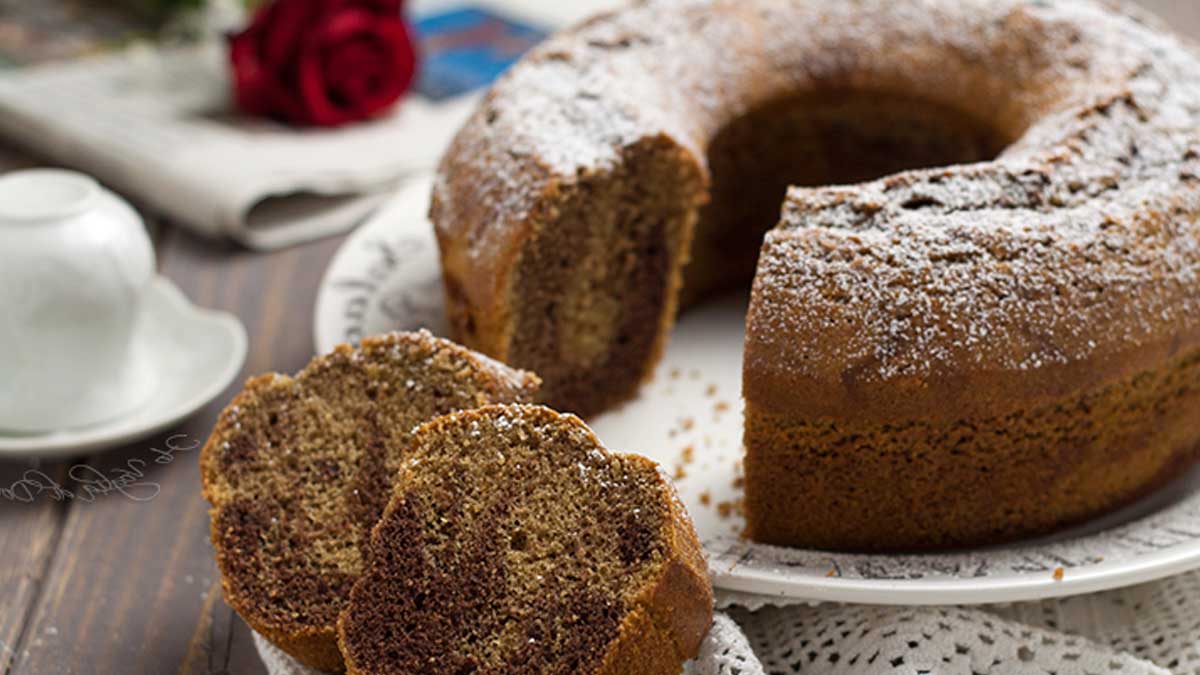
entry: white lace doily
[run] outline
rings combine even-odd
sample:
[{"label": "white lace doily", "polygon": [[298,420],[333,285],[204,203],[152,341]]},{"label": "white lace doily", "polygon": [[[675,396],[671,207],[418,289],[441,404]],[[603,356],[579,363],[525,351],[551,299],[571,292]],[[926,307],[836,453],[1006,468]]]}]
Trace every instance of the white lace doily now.
[{"label": "white lace doily", "polygon": [[[1200,675],[1200,571],[1152,583],[1110,592],[1046,601],[982,607],[885,607],[832,604],[774,604],[780,600],[725,593],[719,594],[720,611],[697,659],[687,665],[686,675],[789,675],[800,673],[839,675],[1113,675]],[[271,675],[321,675],[301,665],[255,634],[256,645]]]}]

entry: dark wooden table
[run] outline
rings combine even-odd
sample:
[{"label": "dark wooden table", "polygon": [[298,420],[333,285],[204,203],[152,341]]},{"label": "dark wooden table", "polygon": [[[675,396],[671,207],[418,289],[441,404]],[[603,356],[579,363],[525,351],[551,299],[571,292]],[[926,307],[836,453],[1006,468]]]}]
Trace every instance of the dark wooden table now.
[{"label": "dark wooden table", "polygon": [[[178,428],[98,456],[58,462],[0,462],[0,489],[12,484],[28,471],[36,470],[70,490],[73,471],[111,472],[134,460],[148,460],[145,479],[162,488],[150,501],[136,501],[115,493],[88,501],[57,501],[45,496],[30,503],[0,502],[0,672],[24,674],[75,673],[223,673],[249,675],[266,672],[256,654],[248,628],[224,602],[209,543],[206,505],[201,496],[196,451],[180,451],[169,464],[153,464],[153,448],[166,449],[168,436],[180,434],[191,443],[203,442],[218,412],[247,375],[270,370],[290,372],[301,368],[313,354],[312,311],[320,276],[342,238],[332,238],[272,254],[260,254],[198,238],[166,223],[152,223],[160,272],[175,281],[197,305],[231,311],[242,319],[250,336],[248,359],[239,383]],[[1200,4],[1191,0],[1139,0],[1184,33],[1200,38]],[[0,148],[0,170],[33,164],[31,160],[10,149]]]}]

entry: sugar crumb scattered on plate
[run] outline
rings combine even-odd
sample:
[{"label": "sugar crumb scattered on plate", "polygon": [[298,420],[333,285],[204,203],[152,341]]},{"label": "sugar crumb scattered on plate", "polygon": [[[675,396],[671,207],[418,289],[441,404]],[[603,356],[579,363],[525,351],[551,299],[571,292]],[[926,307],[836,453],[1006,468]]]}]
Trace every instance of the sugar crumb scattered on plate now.
[{"label": "sugar crumb scattered on plate", "polygon": [[718,515],[723,519],[727,519],[735,515],[743,515],[743,499],[722,501],[717,504]]}]

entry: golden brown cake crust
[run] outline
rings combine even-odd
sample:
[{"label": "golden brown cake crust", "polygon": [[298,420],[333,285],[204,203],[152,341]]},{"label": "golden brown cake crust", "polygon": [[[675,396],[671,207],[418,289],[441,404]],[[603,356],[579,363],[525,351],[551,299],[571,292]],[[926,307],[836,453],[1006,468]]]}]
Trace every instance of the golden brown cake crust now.
[{"label": "golden brown cake crust", "polygon": [[[658,579],[644,591],[637,609],[622,624],[617,641],[606,656],[599,673],[603,675],[643,675],[656,672],[673,675],[678,672],[678,664],[696,656],[712,622],[713,595],[707,572],[706,558],[691,521],[670,480],[663,474],[662,479],[670,493],[670,526],[668,536],[668,561]],[[670,651],[662,649],[665,643],[673,646]],[[652,465],[649,459],[635,458]]]},{"label": "golden brown cake crust", "polygon": [[[747,326],[743,393],[747,402],[747,515],[751,534],[779,544],[841,548],[921,548],[970,544],[1022,536],[1101,513],[1143,492],[1171,467],[1188,461],[1200,435],[1190,418],[1169,413],[1190,401],[1200,375],[1186,365],[1200,349],[1200,62],[1194,49],[1147,14],[1089,0],[867,0],[851,3],[810,0],[654,0],[583,24],[542,44],[495,86],[442,161],[432,206],[456,330],[463,341],[518,364],[573,354],[589,342],[558,337],[618,307],[647,309],[611,290],[595,267],[620,267],[628,258],[591,253],[593,241],[623,242],[604,218],[578,215],[573,190],[606,196],[596,207],[636,231],[642,221],[677,223],[682,235],[636,239],[642,265],[695,258],[687,282],[703,286],[718,278],[724,247],[736,267],[761,235]],[[736,221],[738,195],[753,194],[758,164],[804,175],[805,186],[788,189],[775,227]],[[931,497],[978,488],[998,468],[1006,486],[1037,485],[1049,493],[1034,516],[1032,491],[986,505]],[[650,173],[663,184],[689,185],[666,199],[625,185],[649,138],[670,162]],[[661,336],[671,325],[682,268],[670,267],[649,325]],[[1117,433],[1085,407],[1099,399],[1150,412]],[[555,264],[572,273],[542,274],[526,258],[553,235],[571,241]],[[616,334],[609,351],[651,372],[659,349],[630,349],[631,336]],[[623,377],[615,396],[597,396],[577,406],[589,413],[635,391],[638,377]],[[903,156],[917,168],[897,171],[882,161],[855,166],[847,156]],[[560,392],[557,380],[589,375],[583,368],[550,373],[547,392]],[[528,319],[521,297],[548,297]],[[1178,386],[1149,393],[1140,384],[1168,379]],[[877,119],[891,111],[906,123],[890,130]],[[874,496],[889,508],[850,509]],[[1026,435],[1000,438],[1015,419]],[[822,501],[815,513],[802,512],[802,499]],[[754,138],[764,128],[779,150]],[[922,524],[903,522],[911,505]],[[1121,461],[1137,467],[1122,477]]]},{"label": "golden brown cake crust", "polygon": [[538,406],[491,406],[435,419],[415,434],[414,451],[397,481],[395,494],[371,537],[371,560],[339,621],[341,645],[351,675],[414,671],[417,663],[432,672],[549,673],[608,675],[675,675],[696,653],[711,623],[713,600],[703,553],[690,520],[671,483],[653,462],[640,456],[609,454],[580,419]]},{"label": "golden brown cake crust", "polygon": [[294,378],[274,373],[251,378],[220,416],[200,458],[204,497],[210,502],[211,536],[225,599],[253,629],[306,665],[330,672],[344,669],[336,641],[336,616],[362,566],[360,546],[389,497],[394,468],[402,460],[413,428],[438,415],[491,403],[529,401],[538,387],[538,379],[423,331],[366,338],[358,348],[340,344],[331,354],[316,358]]},{"label": "golden brown cake crust", "polygon": [[1196,354],[1102,389],[993,417],[968,419],[948,424],[927,420],[882,424],[871,421],[808,420],[753,408],[747,410],[746,510],[754,514],[749,535],[759,541],[786,545],[799,540],[811,547],[869,551],[949,548],[981,542],[998,543],[1075,524],[1095,514],[1125,505],[1185,471],[1200,455],[1200,354]]}]

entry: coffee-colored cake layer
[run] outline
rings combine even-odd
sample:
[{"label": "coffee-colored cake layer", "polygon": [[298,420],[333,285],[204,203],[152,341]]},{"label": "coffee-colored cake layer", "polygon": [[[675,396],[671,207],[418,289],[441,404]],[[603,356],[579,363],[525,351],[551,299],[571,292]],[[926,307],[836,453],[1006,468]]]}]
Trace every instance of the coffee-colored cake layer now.
[{"label": "coffee-colored cake layer", "polygon": [[493,403],[529,401],[539,384],[535,376],[511,369],[456,345],[423,332],[367,338],[357,350],[342,344],[331,354],[316,359],[294,377],[272,374],[252,378],[221,415],[201,457],[205,496],[210,501],[212,538],[226,601],[257,631],[302,662],[319,669],[340,671],[343,663],[336,642],[336,619],[363,567],[363,546],[391,495],[393,479],[407,454],[414,428],[440,415]]},{"label": "coffee-colored cake layer", "polygon": [[608,453],[580,419],[537,406],[493,406],[439,418],[418,430],[396,481],[395,494],[371,537],[367,570],[354,587],[338,627],[350,675],[437,673],[604,675],[677,675],[698,649],[712,619],[712,596],[701,549],[690,521],[673,488],[654,463],[640,456]]},{"label": "coffee-colored cake layer", "polygon": [[[765,467],[809,429],[928,429],[929,437],[904,442],[953,457],[941,429],[992,423],[1123,387],[1144,373],[1161,373],[1200,348],[1200,57],[1153,18],[1090,0],[651,0],[566,30],[531,52],[492,89],[442,161],[432,205],[456,333],[467,343],[516,365],[558,363],[547,375],[548,402],[590,414],[630,395],[652,370],[677,307],[746,278],[756,252],[744,363],[748,464]],[[1129,497],[1123,490],[1081,501],[1054,490],[1024,527],[1008,516],[964,526],[976,513],[941,519],[946,531],[917,536],[898,509],[872,519],[845,512],[846,540],[792,528],[780,544],[861,547],[868,530],[882,542],[916,548],[1042,531],[1049,524],[1094,514]],[[886,503],[933,503],[874,477],[892,465],[886,452],[842,458],[867,465],[857,480],[825,475],[823,499],[844,503],[868,492]],[[1113,467],[1082,462],[1104,449],[1087,445],[1066,451],[1047,446],[1043,463],[1021,462],[1008,475],[1015,485],[1045,484],[1053,464],[1065,461],[1099,487]],[[747,516],[753,533],[788,517],[766,499],[751,499]],[[922,482],[969,489],[974,473],[928,473]],[[775,494],[772,471],[751,473],[751,494]],[[1191,426],[1163,417],[1164,433],[1186,447]],[[836,455],[847,447],[823,436],[812,452]],[[983,444],[1003,430],[981,428]],[[610,279],[634,279],[640,293]],[[1009,444],[979,449],[1004,454]]]},{"label": "coffee-colored cake layer", "polygon": [[1124,505],[1184,471],[1200,454],[1200,351],[1162,368],[1076,396],[1013,411],[997,417],[896,423],[811,420],[755,408],[748,411],[746,472],[746,509],[756,515],[747,534],[760,541],[785,545],[800,539],[813,547],[874,551],[951,547],[980,542],[1000,542],[1080,522],[1091,515]]},{"label": "coffee-colored cake layer", "polygon": [[[511,346],[512,356],[550,383],[542,392],[542,400],[562,410],[589,416],[628,398],[645,374],[643,364],[651,353],[656,360],[663,346],[662,317],[674,315],[680,270],[694,214],[679,205],[684,196],[700,188],[697,174],[680,170],[681,164],[670,146],[650,141],[629,149],[622,170],[584,180],[562,193],[561,220],[574,226],[547,231],[526,250],[514,272],[514,294],[521,302]],[[652,214],[643,210],[652,204]]]}]

